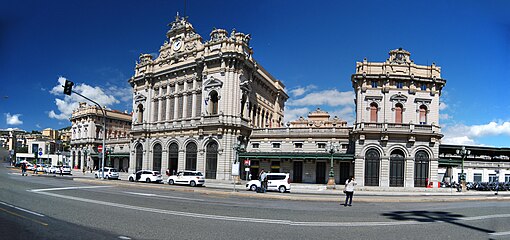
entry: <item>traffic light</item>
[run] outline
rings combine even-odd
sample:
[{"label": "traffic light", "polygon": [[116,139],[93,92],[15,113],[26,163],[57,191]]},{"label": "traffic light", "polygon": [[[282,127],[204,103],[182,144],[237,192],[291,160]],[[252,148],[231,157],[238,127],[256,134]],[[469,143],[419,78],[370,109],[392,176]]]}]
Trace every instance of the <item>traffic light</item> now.
[{"label": "traffic light", "polygon": [[73,84],[74,86],[74,83],[70,81],[66,80],[65,83],[64,87],[63,85],[64,89],[64,94],[69,95],[71,95]]}]

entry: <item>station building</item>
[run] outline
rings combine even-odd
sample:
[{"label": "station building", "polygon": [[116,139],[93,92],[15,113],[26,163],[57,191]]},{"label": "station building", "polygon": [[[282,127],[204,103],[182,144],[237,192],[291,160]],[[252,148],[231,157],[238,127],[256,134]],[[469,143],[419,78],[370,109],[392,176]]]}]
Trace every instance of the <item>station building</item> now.
[{"label": "station building", "polygon": [[[285,101],[290,97],[286,94],[284,84],[274,77],[253,58],[253,50],[250,46],[251,36],[234,30],[230,33],[222,29],[212,29],[208,40],[203,40],[186,18],[178,17],[172,22],[157,56],[141,54],[129,83],[133,88],[133,115],[129,143],[129,172],[145,169],[160,171],[200,170],[209,179],[231,180],[233,173],[239,173],[242,179],[257,176],[261,169],[277,172],[289,172],[293,182],[314,183],[326,183],[330,171],[334,171],[336,184],[341,184],[350,176],[355,176],[360,186],[367,188],[405,188],[426,187],[432,182],[444,181],[445,177],[453,181],[461,165],[460,156],[451,153],[462,146],[440,145],[442,135],[439,120],[439,107],[441,92],[447,81],[441,77],[441,67],[434,65],[420,65],[413,62],[410,52],[400,48],[390,51],[387,61],[362,61],[355,64],[351,81],[355,95],[356,119],[352,127],[340,118],[318,109],[307,116],[288,123],[283,122]],[[484,147],[465,158],[469,180],[480,178],[478,167],[483,168],[482,181],[495,172],[496,166],[509,168],[507,151]]]}]

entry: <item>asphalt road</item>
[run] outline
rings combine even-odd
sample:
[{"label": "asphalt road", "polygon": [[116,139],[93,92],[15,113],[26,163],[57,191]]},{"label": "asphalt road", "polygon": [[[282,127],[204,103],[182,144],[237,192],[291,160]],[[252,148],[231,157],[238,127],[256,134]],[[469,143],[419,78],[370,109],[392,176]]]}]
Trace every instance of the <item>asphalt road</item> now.
[{"label": "asphalt road", "polygon": [[103,184],[98,185],[74,181],[71,177],[59,178],[34,176],[22,177],[18,172],[1,166],[0,171],[0,239],[327,239],[506,239],[510,239],[510,202],[506,201],[463,202],[387,203],[357,203],[355,197],[353,207],[346,207],[334,202],[306,201],[295,201],[272,199],[257,199],[235,196],[173,191],[174,185],[161,189],[146,189],[146,183],[134,183],[120,186]]}]

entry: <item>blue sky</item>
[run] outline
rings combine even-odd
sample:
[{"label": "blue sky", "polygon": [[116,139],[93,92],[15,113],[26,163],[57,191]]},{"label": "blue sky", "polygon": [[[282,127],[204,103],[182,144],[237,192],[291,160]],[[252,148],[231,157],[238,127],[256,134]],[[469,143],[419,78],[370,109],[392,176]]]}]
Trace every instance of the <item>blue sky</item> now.
[{"label": "blue sky", "polygon": [[[319,1],[207,1],[187,0],[186,14],[198,33],[207,41],[212,28],[234,29],[252,36],[251,45],[254,50],[254,58],[278,79],[284,82],[290,96],[285,113],[287,121],[304,115],[318,107],[352,123],[354,119],[353,93],[350,78],[355,69],[355,63],[366,57],[370,61],[385,61],[390,50],[401,47],[411,52],[411,58],[418,64],[429,65],[434,62],[442,68],[442,77],[448,81],[442,95],[441,120],[445,143],[510,147],[510,108],[506,86],[510,78],[510,1]],[[17,128],[29,131],[47,128],[62,128],[70,125],[68,118],[78,101],[84,101],[77,96],[65,97],[59,84],[63,77],[75,82],[75,90],[93,98],[112,109],[131,111],[131,90],[127,81],[133,75],[135,63],[140,53],[157,53],[165,38],[169,23],[175,18],[176,12],[184,13],[184,1],[136,1],[132,0],[118,1],[25,1],[1,2],[0,15],[0,66],[2,86],[0,90],[0,129]]]}]

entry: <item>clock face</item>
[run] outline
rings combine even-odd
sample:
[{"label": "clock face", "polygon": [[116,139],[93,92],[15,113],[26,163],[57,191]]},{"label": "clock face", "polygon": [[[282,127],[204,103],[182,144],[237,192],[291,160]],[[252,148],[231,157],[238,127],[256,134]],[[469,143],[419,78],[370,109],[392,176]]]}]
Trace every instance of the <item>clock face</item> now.
[{"label": "clock face", "polygon": [[182,42],[179,40],[177,41],[173,44],[173,50],[176,51],[180,49],[182,45]]}]

